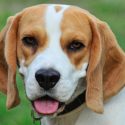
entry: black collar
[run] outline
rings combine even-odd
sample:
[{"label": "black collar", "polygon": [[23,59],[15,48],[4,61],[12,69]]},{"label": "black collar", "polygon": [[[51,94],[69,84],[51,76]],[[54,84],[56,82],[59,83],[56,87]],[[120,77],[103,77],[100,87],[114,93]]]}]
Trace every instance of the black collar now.
[{"label": "black collar", "polygon": [[65,108],[62,112],[57,115],[59,116],[64,115],[74,110],[80,106],[85,102],[85,95],[86,91],[85,91],[77,97],[74,101],[65,106]]}]

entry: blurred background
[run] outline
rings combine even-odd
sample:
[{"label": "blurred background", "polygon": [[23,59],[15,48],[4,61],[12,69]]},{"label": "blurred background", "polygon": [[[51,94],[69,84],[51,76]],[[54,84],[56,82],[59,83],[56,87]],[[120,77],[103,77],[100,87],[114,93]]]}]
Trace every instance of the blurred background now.
[{"label": "blurred background", "polygon": [[[15,14],[20,11],[24,8],[30,6],[38,4],[47,3],[54,3],[67,4],[76,5],[88,10],[97,17],[102,20],[107,22],[108,23],[115,34],[121,47],[125,50],[125,0],[0,0],[0,31],[6,23],[6,21],[7,17],[8,17]],[[8,111],[5,106],[6,100],[6,96],[4,96],[1,92],[0,95],[0,125],[33,125],[32,119],[31,116],[31,108],[30,104],[26,98],[22,80],[21,79],[19,75],[17,74],[18,87],[20,91],[21,100],[21,104],[15,108],[11,110]],[[39,125],[38,121],[36,124],[37,125]]]}]

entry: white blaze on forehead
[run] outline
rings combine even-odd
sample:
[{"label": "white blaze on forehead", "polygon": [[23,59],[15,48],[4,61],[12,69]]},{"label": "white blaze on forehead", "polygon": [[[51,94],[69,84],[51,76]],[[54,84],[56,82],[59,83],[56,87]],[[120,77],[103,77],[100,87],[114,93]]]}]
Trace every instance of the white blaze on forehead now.
[{"label": "white blaze on forehead", "polygon": [[49,42],[54,42],[54,43],[50,44],[52,43],[49,44],[53,45],[52,44],[54,45],[55,43],[56,42],[60,43],[61,31],[61,22],[63,15],[64,11],[70,6],[66,5],[57,5],[61,7],[61,10],[57,12],[55,7],[57,6],[55,5],[51,5],[49,6],[48,7],[46,12],[45,19],[46,31],[48,36]]},{"label": "white blaze on forehead", "polygon": [[56,33],[60,33],[61,32],[60,29],[60,25],[63,15],[64,11],[70,6],[66,5],[57,5],[61,7],[61,10],[57,12],[55,7],[57,6],[55,5],[51,5],[49,6],[48,7],[46,13],[45,19],[47,34],[48,32],[48,36],[51,36],[51,34]]},{"label": "white blaze on forehead", "polygon": [[[52,4],[54,5],[49,5],[46,11],[45,16],[45,29],[47,34],[48,40],[48,46],[42,53],[38,55],[37,59],[39,60],[43,60],[41,59],[44,58],[43,64],[47,64],[46,65],[45,67],[47,68],[47,65],[49,69],[51,66],[52,68],[53,63],[54,65],[56,61],[57,63],[57,65],[61,66],[60,62],[65,60],[65,62],[69,62],[70,65],[70,61],[66,55],[63,51],[61,47],[60,40],[62,32],[61,31],[61,23],[63,16],[64,13],[67,8],[69,8],[69,6],[67,5],[58,5],[58,7],[61,7],[60,11],[57,12],[56,9],[57,5],[56,5]],[[50,63],[50,67],[49,66]],[[45,63],[44,62],[45,60]]]}]

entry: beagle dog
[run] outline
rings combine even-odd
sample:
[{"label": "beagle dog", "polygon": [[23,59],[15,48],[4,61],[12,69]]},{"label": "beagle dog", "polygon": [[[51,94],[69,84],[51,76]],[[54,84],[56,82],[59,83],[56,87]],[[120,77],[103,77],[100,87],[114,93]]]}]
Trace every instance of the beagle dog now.
[{"label": "beagle dog", "polygon": [[6,104],[8,109],[12,108],[19,104],[19,97],[15,79],[17,67],[24,80],[27,98],[32,104],[34,112],[36,112],[37,116],[41,118],[41,124],[48,125],[125,125],[125,89],[123,88],[125,84],[125,55],[123,51],[119,46],[115,37],[109,26],[104,22],[98,19],[87,11],[75,6],[52,4],[43,4],[24,9],[24,10],[9,18],[6,25],[0,35],[0,90],[8,95]]}]

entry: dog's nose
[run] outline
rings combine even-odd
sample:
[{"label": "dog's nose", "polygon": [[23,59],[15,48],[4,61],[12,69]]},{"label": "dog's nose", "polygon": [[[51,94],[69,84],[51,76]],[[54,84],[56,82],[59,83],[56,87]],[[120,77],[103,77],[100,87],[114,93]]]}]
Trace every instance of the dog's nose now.
[{"label": "dog's nose", "polygon": [[38,70],[35,74],[35,77],[40,86],[41,87],[45,89],[46,90],[48,90],[54,87],[59,80],[60,78],[60,73],[57,71],[53,69],[42,69]]}]

